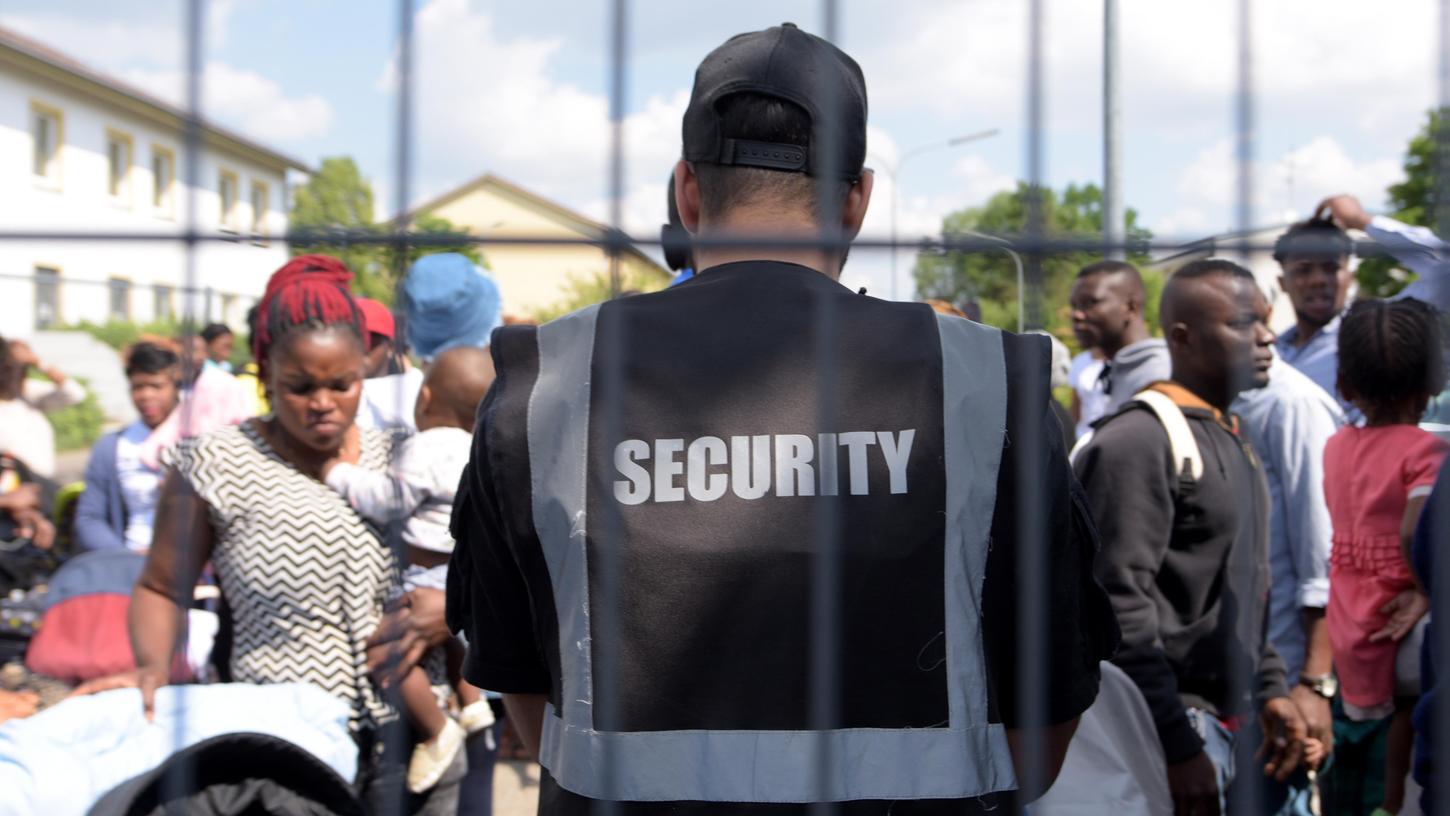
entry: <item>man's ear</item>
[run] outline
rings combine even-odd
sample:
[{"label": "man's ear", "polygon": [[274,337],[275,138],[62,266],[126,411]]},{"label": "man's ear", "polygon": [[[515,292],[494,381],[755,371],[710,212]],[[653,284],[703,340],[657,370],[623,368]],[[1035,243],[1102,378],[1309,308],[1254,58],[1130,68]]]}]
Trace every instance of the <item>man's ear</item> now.
[{"label": "man's ear", "polygon": [[1279,290],[1283,292],[1287,293],[1288,289],[1286,283],[1285,276],[1281,274],[1276,279]]},{"label": "man's ear", "polygon": [[842,230],[847,239],[854,239],[860,232],[867,212],[874,185],[874,172],[870,169],[863,169],[860,179],[849,188],[842,211]]},{"label": "man's ear", "polygon": [[699,234],[700,198],[698,179],[691,164],[681,158],[676,164],[673,176],[675,189],[675,197],[682,225],[690,234]]},{"label": "man's ear", "polygon": [[1128,310],[1131,315],[1144,316],[1145,296],[1134,293],[1129,295],[1125,300],[1126,305]]},{"label": "man's ear", "polygon": [[420,387],[416,402],[417,410],[421,413],[426,413],[431,403],[433,397],[431,389],[426,383]]},{"label": "man's ear", "polygon": [[1190,349],[1192,345],[1192,334],[1189,328],[1185,323],[1178,322],[1171,325],[1165,333],[1165,338],[1171,348],[1177,348]]}]

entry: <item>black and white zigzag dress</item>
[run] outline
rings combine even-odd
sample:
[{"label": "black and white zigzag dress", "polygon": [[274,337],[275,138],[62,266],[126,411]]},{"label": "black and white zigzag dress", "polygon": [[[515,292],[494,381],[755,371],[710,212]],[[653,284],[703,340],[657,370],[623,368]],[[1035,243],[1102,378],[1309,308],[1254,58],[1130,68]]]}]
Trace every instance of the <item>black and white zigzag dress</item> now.
[{"label": "black and white zigzag dress", "polygon": [[[309,682],[352,704],[354,730],[376,726],[397,716],[377,693],[366,671],[365,644],[378,625],[386,598],[395,590],[397,571],[379,528],[356,514],[339,494],[284,462],[249,421],[184,441],[174,453],[175,466],[208,505],[215,534],[212,562],[234,619],[234,641],[230,663],[233,681],[254,683]],[[383,432],[361,428],[360,466],[385,470],[391,454],[391,442]]]}]

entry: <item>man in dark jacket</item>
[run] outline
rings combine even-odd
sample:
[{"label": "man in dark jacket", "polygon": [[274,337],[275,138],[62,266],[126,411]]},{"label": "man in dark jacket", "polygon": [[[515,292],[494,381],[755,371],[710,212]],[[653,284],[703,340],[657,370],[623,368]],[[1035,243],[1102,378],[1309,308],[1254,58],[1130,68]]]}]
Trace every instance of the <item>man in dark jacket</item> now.
[{"label": "man in dark jacket", "polygon": [[[1266,385],[1273,338],[1256,310],[1256,284],[1249,271],[1224,260],[1189,263],[1171,278],[1162,297],[1161,319],[1172,358],[1173,380],[1152,384],[1150,391],[1170,401],[1166,413],[1181,412],[1183,436],[1174,445],[1171,417],[1160,418],[1151,397],[1135,401],[1103,424],[1075,462],[1105,543],[1095,568],[1113,603],[1124,639],[1114,662],[1134,679],[1152,712],[1168,765],[1168,779],[1178,813],[1219,813],[1236,765],[1245,772],[1251,767],[1249,739],[1234,739],[1235,732],[1249,729],[1243,715],[1259,711],[1268,749],[1265,771],[1282,779],[1299,764],[1305,727],[1286,690],[1283,664],[1266,639],[1268,498],[1261,466],[1227,409],[1239,391]],[[1189,461],[1187,434],[1197,448],[1201,469]]]},{"label": "man in dark jacket", "polygon": [[619,814],[803,814],[828,801],[842,814],[961,814],[1006,812],[1013,798],[1034,799],[1056,774],[1079,716],[1098,694],[1099,665],[1117,643],[1113,611],[1091,575],[1096,539],[1049,406],[1048,345],[913,305],[872,299],[839,284],[845,247],[809,244],[822,235],[854,238],[866,213],[873,177],[865,167],[866,95],[860,68],[835,46],[788,24],[732,38],[701,64],[683,125],[684,156],[674,175],[682,223],[696,238],[697,275],[665,291],[612,300],[537,327],[510,326],[492,335],[497,382],[479,410],[472,457],[454,506],[448,611],[451,626],[468,632],[467,678],[504,694],[510,717],[528,744],[541,747],[540,813],[555,816],[613,811]]}]

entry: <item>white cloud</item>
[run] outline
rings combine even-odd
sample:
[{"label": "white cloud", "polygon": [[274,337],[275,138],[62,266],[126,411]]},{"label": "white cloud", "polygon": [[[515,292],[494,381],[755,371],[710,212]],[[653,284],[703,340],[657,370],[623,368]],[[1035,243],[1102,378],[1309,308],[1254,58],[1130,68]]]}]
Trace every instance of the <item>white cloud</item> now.
[{"label": "white cloud", "polygon": [[[185,32],[180,18],[102,19],[74,14],[0,15],[0,22],[73,57],[92,68],[107,71],[149,93],[178,106],[185,105]],[[332,106],[316,94],[289,95],[279,82],[252,71],[239,69],[219,60],[206,63],[203,82],[203,109],[208,117],[258,139],[283,143],[327,136],[333,117]],[[208,49],[224,44],[235,7],[250,0],[211,0],[207,16]]]},{"label": "white cloud", "polygon": [[[203,73],[202,108],[206,116],[263,141],[291,142],[322,137],[329,133],[333,116],[332,106],[319,95],[289,96],[278,82],[251,71],[238,69],[221,62],[210,62]],[[185,105],[185,76],[184,71],[165,69],[133,69],[122,73],[124,79],[174,104]]]},{"label": "white cloud", "polygon": [[[903,152],[889,132],[874,126],[867,126],[868,146],[867,165],[876,169],[872,201],[862,228],[862,236],[883,241],[892,237],[892,201],[893,185],[900,183],[900,195],[896,202],[896,236],[899,243],[912,243],[927,237],[940,236],[944,216],[958,209],[984,204],[992,195],[1015,186],[1015,178],[979,154],[955,155],[949,147],[914,154],[909,162],[898,166]],[[842,281],[853,287],[867,286],[873,294],[884,297],[891,294],[892,253],[888,250],[858,251],[853,253]],[[904,247],[896,251],[896,294],[902,298],[910,297],[914,290],[911,273],[918,253],[914,248]],[[948,176],[953,182],[950,192],[927,194],[915,192],[930,182],[932,174]],[[899,177],[893,178],[893,168]]]},{"label": "white cloud", "polygon": [[[89,66],[100,67],[143,64],[175,68],[182,64],[186,55],[185,17],[180,4],[169,6],[162,4],[143,14],[129,13],[118,19],[100,19],[90,15],[74,13],[0,14],[1,23],[41,42],[58,47]],[[226,45],[233,15],[238,5],[251,0],[211,0],[205,4],[207,37],[203,47],[210,50]]]},{"label": "white cloud", "polygon": [[[564,42],[550,37],[506,37],[497,30],[492,17],[469,0],[432,0],[417,13],[414,88],[419,200],[488,170],[535,191],[580,209],[592,217],[608,221],[610,210],[607,185],[611,130],[607,98],[554,78],[555,63]],[[626,229],[650,233],[665,219],[664,182],[680,151],[679,129],[689,89],[682,87],[669,95],[651,97],[623,122],[625,167],[622,222]],[[395,92],[398,80],[396,58],[386,64],[379,83],[381,90]]]},{"label": "white cloud", "polygon": [[131,63],[176,66],[182,62],[184,53],[184,34],[179,25],[172,25],[157,21],[107,20],[80,18],[72,14],[36,14],[32,15],[0,15],[0,23],[49,46],[57,48],[90,66],[98,68]]},{"label": "white cloud", "polygon": [[[1403,0],[1391,14],[1372,4],[1337,4],[1327,12],[1321,0],[1279,0],[1253,4],[1253,78],[1262,116],[1304,111],[1400,141],[1434,101],[1437,11],[1431,0]],[[987,125],[1021,121],[1027,81],[1028,5],[1017,0],[928,0],[905,6],[893,5],[873,38],[861,42],[857,56],[865,69],[875,105],[906,109],[924,108]],[[1206,122],[1229,126],[1230,101],[1238,83],[1236,4],[1122,0],[1120,36],[1126,116],[1141,127],[1188,128]],[[1101,110],[1102,4],[1072,0],[1048,0],[1044,22],[1045,110],[1051,126],[1096,127]]]},{"label": "white cloud", "polygon": [[[1272,160],[1256,162],[1253,167],[1254,180],[1253,199],[1256,225],[1305,219],[1316,204],[1332,194],[1347,193],[1357,196],[1371,210],[1384,207],[1384,189],[1403,175],[1398,158],[1391,155],[1357,162],[1333,136],[1320,135]],[[1186,238],[1197,234],[1226,231],[1232,227],[1237,196],[1237,167],[1230,139],[1223,139],[1196,154],[1182,169],[1176,184],[1178,206],[1150,225],[1156,234],[1169,238]]]}]

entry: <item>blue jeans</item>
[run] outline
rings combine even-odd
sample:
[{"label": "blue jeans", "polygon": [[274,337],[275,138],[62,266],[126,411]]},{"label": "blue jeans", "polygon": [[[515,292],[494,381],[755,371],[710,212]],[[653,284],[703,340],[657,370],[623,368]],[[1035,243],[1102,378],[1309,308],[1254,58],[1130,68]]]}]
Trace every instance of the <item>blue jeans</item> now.
[{"label": "blue jeans", "polygon": [[1220,812],[1227,813],[1227,793],[1235,775],[1235,736],[1214,715],[1200,709],[1188,708],[1187,713],[1189,721],[1204,743],[1204,752],[1213,764],[1217,772],[1218,780]]}]

